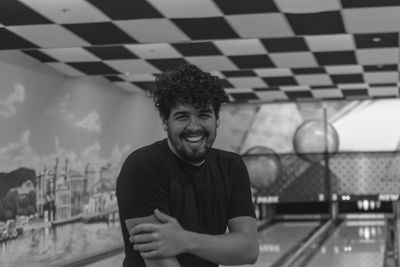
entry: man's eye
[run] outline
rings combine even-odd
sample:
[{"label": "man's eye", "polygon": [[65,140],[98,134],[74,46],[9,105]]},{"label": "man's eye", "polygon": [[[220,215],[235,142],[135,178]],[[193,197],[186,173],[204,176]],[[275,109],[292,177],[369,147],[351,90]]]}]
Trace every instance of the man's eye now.
[{"label": "man's eye", "polygon": [[205,119],[205,118],[209,118],[212,116],[210,114],[206,113],[202,114],[199,114],[199,117]]}]

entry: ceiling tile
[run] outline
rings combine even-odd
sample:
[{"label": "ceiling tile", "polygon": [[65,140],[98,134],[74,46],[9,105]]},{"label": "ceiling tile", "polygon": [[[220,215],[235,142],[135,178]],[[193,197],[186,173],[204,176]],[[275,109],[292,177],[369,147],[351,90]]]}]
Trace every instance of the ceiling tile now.
[{"label": "ceiling tile", "polygon": [[274,2],[275,1],[268,1],[250,0],[246,0],[245,5],[242,0],[215,0],[216,3],[223,12],[228,15],[231,14],[245,14],[260,13],[264,13],[279,12]]},{"label": "ceiling tile", "polygon": [[127,34],[114,24],[110,22],[100,22],[96,23],[66,24],[62,25],[91,44],[96,45],[118,44],[127,43],[137,43],[132,37]]},{"label": "ceiling tile", "polygon": [[336,88],[334,89],[313,89],[311,92],[311,93],[315,98],[326,99],[335,98],[339,98],[343,97],[342,91]]},{"label": "ceiling tile", "polygon": [[51,21],[36,12],[24,4],[15,0],[0,0],[0,23],[6,26],[17,25],[24,25],[45,24],[50,24]]},{"label": "ceiling tile", "polygon": [[328,12],[315,13],[301,14],[285,14],[294,32],[298,35],[305,35],[328,34],[332,34],[345,33],[345,30],[340,12],[336,11],[332,11]]},{"label": "ceiling tile", "polygon": [[121,82],[119,81],[123,82],[126,80],[117,75],[106,75],[103,77],[112,82]]},{"label": "ceiling tile", "polygon": [[326,66],[325,68],[327,72],[327,73],[332,74],[353,74],[351,73],[361,74],[363,71],[362,67],[358,65],[340,65],[336,66]]},{"label": "ceiling tile", "polygon": [[270,56],[275,65],[280,68],[298,68],[317,67],[318,65],[312,53],[306,52],[289,52],[287,53],[276,53],[270,54]]},{"label": "ceiling tile", "polygon": [[266,87],[266,85],[262,78],[254,77],[234,77],[232,78],[228,78],[227,80],[233,85],[238,88],[249,88],[262,87]]},{"label": "ceiling tile", "polygon": [[238,38],[239,37],[235,31],[231,27],[229,23],[222,17],[209,17],[205,18],[199,18],[177,19],[172,19],[173,22],[188,36],[193,40],[216,39]]},{"label": "ceiling tile", "polygon": [[114,20],[140,19],[160,18],[162,16],[157,9],[152,6],[148,1],[144,0],[111,0],[86,0],[89,2],[101,10],[101,11]]},{"label": "ceiling tile", "polygon": [[55,25],[37,25],[15,26],[9,27],[8,29],[18,35],[42,48],[65,47],[76,47],[89,45],[86,41],[77,36],[61,26],[53,24]]},{"label": "ceiling tile", "polygon": [[283,92],[279,91],[258,91],[254,94],[256,94],[260,101],[267,101],[284,100],[288,100],[288,99],[287,95]]},{"label": "ceiling tile", "polygon": [[246,102],[250,100],[259,100],[258,96],[253,92],[249,93],[230,93],[230,95],[235,101],[240,102]]},{"label": "ceiling tile", "polygon": [[306,36],[304,37],[307,44],[311,51],[315,52],[336,51],[340,51],[353,50],[356,48],[354,42],[353,36],[349,34],[334,34],[330,35],[322,35]]},{"label": "ceiling tile", "polygon": [[154,82],[156,78],[154,75],[150,74],[133,74],[126,77],[128,81],[133,82],[145,81],[146,82]]},{"label": "ceiling tile", "polygon": [[327,11],[337,10],[341,9],[340,1],[336,0],[277,0],[276,3],[280,11],[286,13],[295,13],[293,14],[300,13],[317,13]]},{"label": "ceiling tile", "polygon": [[292,76],[293,74],[291,70],[287,68],[268,68],[264,69],[256,69],[253,71],[259,75],[257,76],[264,77],[277,77],[288,76]]},{"label": "ceiling tile", "polygon": [[312,99],[313,95],[312,97],[311,91],[290,91],[285,93],[288,97],[288,99],[296,101],[302,99]]},{"label": "ceiling tile", "polygon": [[132,59],[130,60],[110,60],[104,61],[105,63],[116,70],[117,70],[121,73],[138,74],[147,74],[160,73],[160,70],[156,68],[152,65],[145,61],[140,59]]},{"label": "ceiling tile", "polygon": [[202,56],[200,57],[187,57],[186,60],[190,63],[196,65],[200,68],[205,71],[213,71],[218,70],[222,71],[225,70],[238,70],[238,69],[233,63],[233,62],[226,57],[224,56]]},{"label": "ceiling tile", "polygon": [[115,24],[119,26],[122,30],[128,34],[138,42],[143,43],[165,43],[176,42],[189,41],[190,39],[181,29],[169,20],[165,19],[138,19],[136,20],[116,21]]},{"label": "ceiling tile", "polygon": [[105,64],[102,62],[72,62],[67,64],[86,74],[91,75],[98,75],[121,74],[118,71]]},{"label": "ceiling tile", "polygon": [[23,50],[22,52],[40,61],[41,62],[57,62],[57,60],[42,52],[38,50]]},{"label": "ceiling tile", "polygon": [[269,13],[267,14],[262,14],[240,15],[232,15],[226,16],[226,20],[231,24],[233,28],[241,38],[262,38],[285,37],[294,36],[294,33],[288,22],[286,18],[283,14],[277,13]]},{"label": "ceiling tile", "polygon": [[17,49],[36,48],[38,47],[34,44],[14,33],[10,31],[5,28],[0,28],[0,41],[1,39],[0,46],[0,50]]},{"label": "ceiling tile", "polygon": [[211,42],[192,42],[190,43],[182,43],[172,44],[173,47],[177,50],[184,56],[205,56],[218,55],[222,55],[221,51]]},{"label": "ceiling tile", "polygon": [[59,24],[74,23],[78,23],[101,22],[110,21],[111,19],[104,14],[100,10],[84,0],[18,0],[23,3],[27,6],[54,22]]},{"label": "ceiling tile", "polygon": [[398,71],[398,65],[396,64],[388,64],[384,65],[369,65],[363,66],[363,68],[365,72],[369,72],[390,71]]},{"label": "ceiling tile", "polygon": [[170,18],[188,18],[205,17],[209,17],[222,16],[223,14],[219,8],[215,5],[214,1],[210,0],[200,0],[202,1],[194,0],[167,0],[169,1],[161,0],[148,0],[151,4],[159,10],[165,17]]},{"label": "ceiling tile", "polygon": [[277,52],[289,52],[304,51],[308,51],[309,49],[306,43],[305,42],[303,37],[289,37],[287,38],[274,38],[262,39],[261,41],[266,48],[268,52],[272,53]]},{"label": "ceiling tile", "polygon": [[386,33],[364,34],[355,34],[354,36],[357,49],[358,48],[370,48],[391,47],[398,47],[399,45],[399,36],[398,32],[394,32],[396,33]]},{"label": "ceiling tile", "polygon": [[331,80],[332,78],[333,83],[338,84],[343,84],[358,83],[362,83],[364,82],[363,75],[359,74],[338,74],[334,75],[331,75]]},{"label": "ceiling tile", "polygon": [[237,71],[223,71],[222,73],[227,77],[253,77],[253,76],[257,77],[257,74],[252,70],[239,70]]},{"label": "ceiling tile", "polygon": [[220,40],[214,41],[214,43],[224,55],[250,55],[263,54],[268,52],[266,50],[260,41],[259,39],[235,39],[233,40]]},{"label": "ceiling tile", "polygon": [[349,8],[366,7],[370,7],[389,6],[398,6],[399,4],[398,0],[378,0],[380,1],[372,0],[361,0],[363,1],[357,0],[341,0],[341,2],[344,8]]},{"label": "ceiling tile", "polygon": [[325,74],[326,72],[325,68],[321,67],[315,67],[313,68],[293,68],[291,69],[293,73],[300,76],[301,75],[319,74]]},{"label": "ceiling tile", "polygon": [[299,75],[295,77],[296,80],[298,84],[311,85],[309,86],[322,85],[329,85],[333,84],[331,79],[329,75],[321,74],[315,74],[313,75],[309,74],[307,75]]},{"label": "ceiling tile", "polygon": [[364,78],[367,83],[385,83],[398,82],[399,78],[399,73],[397,72],[366,72],[368,73],[364,73]]},{"label": "ceiling tile", "polygon": [[319,65],[325,66],[326,65],[347,65],[356,64],[357,62],[356,57],[354,51],[341,51],[337,52],[315,52],[314,54],[317,61]]},{"label": "ceiling tile", "polygon": [[118,59],[133,59],[138,57],[124,46],[93,46],[84,48],[99,58],[103,60]]},{"label": "ceiling tile", "polygon": [[373,97],[377,96],[394,97],[392,96],[398,97],[399,95],[399,88],[396,86],[389,86],[387,87],[370,87],[369,90],[369,95],[371,95]]},{"label": "ceiling tile", "polygon": [[40,51],[59,61],[64,62],[81,62],[96,61],[100,61],[100,59],[84,49],[82,48],[77,47],[73,48],[57,48],[41,49]]},{"label": "ceiling tile", "polygon": [[282,86],[295,85],[299,85],[295,79],[291,76],[286,76],[288,77],[281,76],[283,77],[263,77],[263,80],[270,86]]},{"label": "ceiling tile", "polygon": [[345,28],[348,33],[369,33],[390,32],[394,32],[399,31],[400,19],[399,15],[400,9],[399,7],[378,7],[376,8],[368,8],[350,9],[346,9],[342,11],[343,19],[346,23]]},{"label": "ceiling tile", "polygon": [[240,56],[229,56],[233,63],[234,62],[237,67],[241,69],[258,68],[270,68],[274,67],[274,63],[273,63],[268,55],[244,55]]},{"label": "ceiling tile", "polygon": [[183,57],[176,49],[169,44],[161,43],[157,44],[140,44],[126,45],[125,47],[141,58],[144,59],[155,59],[176,58]]},{"label": "ceiling tile", "polygon": [[397,48],[378,48],[376,49],[361,49],[356,51],[357,60],[359,64],[364,65],[388,64],[397,64],[399,61],[399,49]]}]

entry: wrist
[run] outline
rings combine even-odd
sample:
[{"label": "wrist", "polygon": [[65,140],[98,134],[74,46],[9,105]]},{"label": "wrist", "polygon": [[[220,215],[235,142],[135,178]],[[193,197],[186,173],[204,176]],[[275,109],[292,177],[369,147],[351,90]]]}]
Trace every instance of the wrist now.
[{"label": "wrist", "polygon": [[196,246],[195,247],[195,242],[194,233],[186,230],[183,233],[184,248],[185,252],[189,253],[193,252]]}]

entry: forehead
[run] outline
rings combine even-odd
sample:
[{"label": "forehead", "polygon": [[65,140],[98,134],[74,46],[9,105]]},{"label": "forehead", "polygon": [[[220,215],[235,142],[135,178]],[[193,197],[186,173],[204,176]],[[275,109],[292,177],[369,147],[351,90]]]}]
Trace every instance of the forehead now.
[{"label": "forehead", "polygon": [[206,105],[203,107],[204,106],[199,106],[199,107],[188,104],[184,104],[178,103],[172,108],[171,109],[171,114],[173,114],[179,112],[202,112],[206,111],[209,112],[214,113],[213,109],[211,104]]}]

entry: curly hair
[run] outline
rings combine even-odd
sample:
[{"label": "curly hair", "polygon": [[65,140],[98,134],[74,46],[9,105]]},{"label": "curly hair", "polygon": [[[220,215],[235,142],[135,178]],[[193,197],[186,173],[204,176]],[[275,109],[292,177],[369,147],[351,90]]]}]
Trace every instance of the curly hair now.
[{"label": "curly hair", "polygon": [[171,109],[178,104],[186,104],[191,105],[197,108],[204,108],[211,104],[217,119],[218,117],[221,104],[229,101],[229,99],[223,88],[221,80],[219,78],[201,70],[196,66],[189,64],[185,64],[172,71],[163,74],[157,77],[156,82],[156,86],[151,93],[154,103],[158,110],[161,118],[168,118],[170,114]]}]

